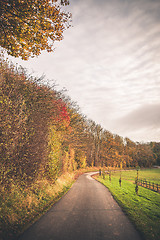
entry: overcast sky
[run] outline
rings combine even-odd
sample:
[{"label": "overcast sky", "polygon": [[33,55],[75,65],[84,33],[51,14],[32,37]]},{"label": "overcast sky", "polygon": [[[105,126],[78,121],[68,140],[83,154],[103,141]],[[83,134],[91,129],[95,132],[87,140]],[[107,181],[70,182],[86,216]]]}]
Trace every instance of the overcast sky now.
[{"label": "overcast sky", "polygon": [[67,9],[72,12],[73,21],[72,23],[73,27],[65,31],[64,39],[55,45],[55,53],[43,53],[37,58],[32,59],[26,62],[18,59],[14,60],[38,76],[45,74],[50,81],[54,80],[59,85],[59,89],[64,87],[68,90],[68,94],[80,107],[82,112],[95,121],[100,124],[107,130],[125,137],[126,136],[135,141],[160,141],[160,13],[160,0],[70,0],[70,4]]}]

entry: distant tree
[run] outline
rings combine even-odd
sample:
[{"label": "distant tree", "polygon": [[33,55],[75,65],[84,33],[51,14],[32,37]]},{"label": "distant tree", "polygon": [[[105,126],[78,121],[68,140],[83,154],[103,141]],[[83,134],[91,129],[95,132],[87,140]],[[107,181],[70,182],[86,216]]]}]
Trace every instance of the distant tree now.
[{"label": "distant tree", "polygon": [[160,166],[160,142],[152,142],[151,141],[150,146],[152,150],[155,155],[156,159],[156,164]]},{"label": "distant tree", "polygon": [[70,20],[71,16],[69,13],[65,13],[60,6],[69,4],[69,1],[67,0],[60,1],[60,4],[58,4],[57,0],[0,0],[0,46],[7,50],[8,54],[16,57],[20,57],[26,61],[29,57],[33,57],[40,54],[42,50],[53,51],[53,43],[57,40],[62,40],[63,36],[63,32],[66,28],[70,26]]},{"label": "distant tree", "polygon": [[149,144],[138,144],[137,147],[136,156],[135,154],[136,162],[137,162],[139,166],[147,167],[151,167],[152,165],[156,163],[156,157],[151,148]]},{"label": "distant tree", "polygon": [[133,166],[135,167],[137,164],[137,162],[135,162],[135,156],[137,147],[135,142],[134,142],[128,138],[125,138],[125,146],[124,150],[125,152],[125,156],[129,156],[127,157],[126,158],[126,163],[128,167]]},{"label": "distant tree", "polygon": [[116,163],[118,167],[119,165],[121,168],[126,165],[125,162],[124,146],[124,139],[120,136],[116,134],[114,135],[115,147],[115,154],[116,152],[115,157],[116,161],[117,159]]}]

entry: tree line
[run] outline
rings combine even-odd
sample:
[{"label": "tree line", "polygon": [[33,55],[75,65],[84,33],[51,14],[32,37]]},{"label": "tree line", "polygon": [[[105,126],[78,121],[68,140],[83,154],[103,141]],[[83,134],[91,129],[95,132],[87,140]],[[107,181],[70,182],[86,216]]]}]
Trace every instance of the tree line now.
[{"label": "tree line", "polygon": [[104,129],[98,124],[84,116],[77,105],[68,97],[62,92],[57,91],[48,85],[44,84],[42,80],[28,75],[23,68],[18,68],[1,59],[0,72],[0,102],[1,106],[0,111],[0,167],[1,171],[0,176],[1,185],[8,185],[13,181],[18,181],[22,184],[29,184],[38,178],[46,178],[54,182],[63,172],[70,172],[80,168],[84,168],[87,166],[93,166],[98,167],[102,166],[111,167],[150,167],[154,164],[159,164],[160,148],[160,143],[136,143],[128,138],[123,138]]}]

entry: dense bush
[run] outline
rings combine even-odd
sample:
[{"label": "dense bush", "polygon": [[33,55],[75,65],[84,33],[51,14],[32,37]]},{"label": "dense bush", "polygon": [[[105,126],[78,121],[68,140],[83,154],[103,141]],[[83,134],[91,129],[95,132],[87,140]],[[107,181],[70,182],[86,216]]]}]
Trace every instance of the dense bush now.
[{"label": "dense bush", "polygon": [[[24,181],[28,183],[34,180],[37,175],[46,173],[46,171],[50,172],[50,166],[47,170],[46,165],[48,164],[48,155],[51,155],[48,145],[50,135],[49,131],[51,125],[56,129],[61,123],[61,121],[68,121],[68,116],[65,112],[65,106],[58,98],[55,91],[46,86],[42,86],[38,80],[33,78],[28,78],[23,69],[16,69],[13,65],[9,66],[6,62],[2,61],[0,68],[0,100],[1,106],[0,111],[0,131],[1,143],[0,148],[1,160],[0,162],[2,171],[1,172],[1,183],[9,184],[9,182],[17,180]],[[52,167],[56,168],[58,164],[57,163]]]}]

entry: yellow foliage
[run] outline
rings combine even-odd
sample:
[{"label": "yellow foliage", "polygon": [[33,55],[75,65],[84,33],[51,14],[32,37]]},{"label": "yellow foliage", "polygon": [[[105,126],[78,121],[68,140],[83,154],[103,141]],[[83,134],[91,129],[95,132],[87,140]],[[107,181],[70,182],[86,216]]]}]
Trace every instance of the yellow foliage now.
[{"label": "yellow foliage", "polygon": [[58,41],[62,40],[63,36],[63,31],[70,26],[70,22],[71,14],[65,12],[57,5],[56,1],[44,0],[37,0],[39,1],[31,0],[18,0],[20,1],[14,0],[10,1],[6,1],[0,0],[1,9],[0,10],[1,19],[0,30],[0,46],[7,50],[7,53],[11,55],[16,57],[20,57],[25,60],[29,58],[34,56],[39,55],[42,50],[53,51],[53,45],[54,41]]},{"label": "yellow foliage", "polygon": [[77,164],[75,160],[75,152],[74,147],[73,149],[70,145],[67,153],[66,151],[64,154],[63,165],[63,171],[66,172],[71,172],[76,170],[77,168]]},{"label": "yellow foliage", "polygon": [[61,170],[62,163],[61,158],[62,154],[61,150],[62,142],[63,137],[60,131],[56,131],[55,127],[54,126],[50,126],[49,130],[48,143],[48,153],[49,151],[48,160],[48,169],[49,177],[53,179],[56,179],[58,177]]}]

